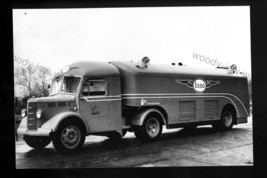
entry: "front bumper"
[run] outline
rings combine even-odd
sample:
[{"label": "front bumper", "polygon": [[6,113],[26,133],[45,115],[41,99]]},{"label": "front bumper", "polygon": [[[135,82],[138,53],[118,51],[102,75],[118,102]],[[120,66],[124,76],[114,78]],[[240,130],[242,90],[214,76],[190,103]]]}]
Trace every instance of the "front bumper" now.
[{"label": "front bumper", "polygon": [[44,129],[39,128],[39,129],[35,131],[36,130],[29,130],[26,128],[18,128],[17,133],[20,134],[24,135],[37,136],[50,136],[51,131],[48,131]]}]

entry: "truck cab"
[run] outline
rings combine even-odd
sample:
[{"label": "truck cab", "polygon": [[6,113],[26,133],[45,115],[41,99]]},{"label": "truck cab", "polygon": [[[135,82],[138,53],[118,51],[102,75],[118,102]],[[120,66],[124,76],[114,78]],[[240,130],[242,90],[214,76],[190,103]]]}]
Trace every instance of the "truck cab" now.
[{"label": "truck cab", "polygon": [[23,135],[24,139],[28,145],[34,148],[41,148],[46,146],[52,141],[55,147],[59,152],[66,153],[76,150],[82,146],[86,136],[90,134],[103,135],[110,137],[123,135],[124,122],[122,118],[121,107],[121,97],[120,74],[117,68],[110,63],[90,62],[76,62],[64,68],[59,75],[55,77],[52,81],[50,89],[50,93],[49,97],[32,98],[28,100],[27,109],[23,109],[23,119],[17,132]]}]

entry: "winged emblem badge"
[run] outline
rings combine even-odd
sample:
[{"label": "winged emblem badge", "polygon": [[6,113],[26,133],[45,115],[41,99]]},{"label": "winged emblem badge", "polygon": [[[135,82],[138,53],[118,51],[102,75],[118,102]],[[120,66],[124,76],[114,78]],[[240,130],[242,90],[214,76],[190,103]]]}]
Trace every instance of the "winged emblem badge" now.
[{"label": "winged emblem badge", "polygon": [[220,81],[206,80],[199,79],[195,80],[189,79],[178,80],[179,79],[175,80],[176,83],[180,83],[181,84],[186,85],[190,88],[193,88],[195,91],[200,92],[204,92],[206,88],[209,88],[214,85],[220,84]]}]

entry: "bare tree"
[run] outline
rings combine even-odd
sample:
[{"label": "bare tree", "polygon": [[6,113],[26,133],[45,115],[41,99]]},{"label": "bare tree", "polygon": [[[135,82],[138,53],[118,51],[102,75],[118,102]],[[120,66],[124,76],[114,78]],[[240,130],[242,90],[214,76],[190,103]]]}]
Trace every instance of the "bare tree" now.
[{"label": "bare tree", "polygon": [[17,67],[15,70],[14,77],[15,75],[15,84],[19,85],[24,87],[26,91],[26,96],[30,97],[34,96],[34,89],[36,86],[36,82],[35,71],[31,65],[28,65],[26,68],[22,67]]},{"label": "bare tree", "polygon": [[23,97],[29,98],[33,96],[39,97],[42,96],[48,96],[49,92],[48,91],[48,81],[51,77],[51,74],[49,68],[41,67],[38,68],[38,70],[29,65],[30,66],[24,67],[17,67],[15,70],[14,77],[15,75],[15,84],[23,87],[24,89],[25,96]]},{"label": "bare tree", "polygon": [[37,75],[37,80],[38,88],[41,90],[42,96],[48,96],[49,93],[48,88],[48,82],[47,82],[51,77],[52,76],[49,69],[47,68],[42,67],[40,68],[39,69]]}]

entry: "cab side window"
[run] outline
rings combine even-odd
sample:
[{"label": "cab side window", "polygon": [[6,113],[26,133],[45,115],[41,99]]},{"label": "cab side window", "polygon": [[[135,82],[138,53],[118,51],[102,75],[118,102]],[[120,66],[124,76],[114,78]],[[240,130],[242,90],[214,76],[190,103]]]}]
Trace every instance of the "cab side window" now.
[{"label": "cab side window", "polygon": [[105,79],[86,79],[82,92],[82,95],[85,96],[98,96],[105,95],[106,93],[106,84]]}]

